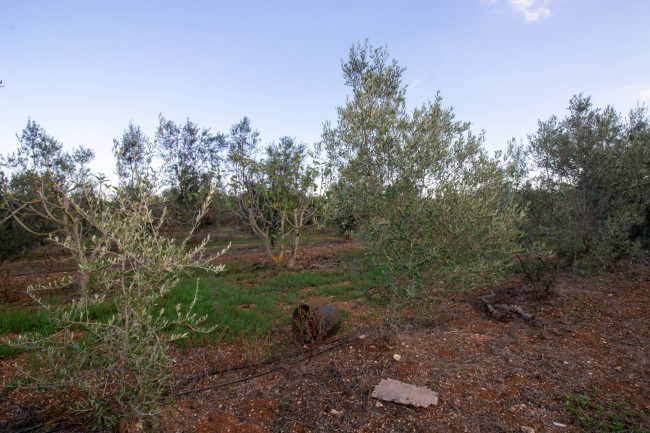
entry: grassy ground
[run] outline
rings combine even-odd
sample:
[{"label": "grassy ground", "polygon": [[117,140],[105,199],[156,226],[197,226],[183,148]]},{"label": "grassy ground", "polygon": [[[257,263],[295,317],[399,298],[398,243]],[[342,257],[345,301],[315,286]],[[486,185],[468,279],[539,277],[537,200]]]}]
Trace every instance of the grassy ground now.
[{"label": "grassy ground", "polygon": [[[253,266],[247,261],[235,261],[228,263],[225,272],[215,275],[200,274],[184,279],[154,309],[164,308],[169,319],[174,319],[176,305],[181,303],[182,309],[190,304],[196,291],[198,297],[193,311],[198,315],[207,317],[204,324],[208,326],[216,325],[215,331],[210,335],[191,333],[188,342],[196,347],[224,337],[230,343],[269,335],[276,328],[286,326],[290,321],[290,309],[309,299],[320,299],[329,302],[353,299],[371,299],[370,289],[378,285],[382,277],[382,269],[372,266],[368,258],[360,251],[345,252],[336,258],[342,263],[335,269],[294,270],[278,269],[266,263]],[[48,312],[31,303],[0,304],[0,341],[16,334],[27,332],[48,333]],[[115,304],[109,299],[104,303],[92,308],[91,313],[98,321],[107,321],[115,311]],[[2,342],[0,346],[0,359],[14,356],[21,351]],[[47,299],[53,305],[65,303],[67,298],[62,294]],[[254,239],[245,239],[240,243],[234,244],[233,250],[240,246],[258,246]],[[223,246],[223,242],[215,242],[212,246],[215,252]],[[323,237],[313,236],[305,242],[318,242]]]},{"label": "grassy ground", "polygon": [[[171,313],[176,303],[189,304],[198,286],[198,300],[195,306],[195,313],[207,316],[206,324],[218,326],[212,337],[221,336],[227,328],[226,340],[232,342],[244,338],[265,336],[272,332],[274,328],[283,327],[289,323],[291,317],[289,310],[308,299],[323,298],[330,302],[361,298],[370,299],[369,290],[377,285],[382,276],[381,270],[367,266],[367,258],[360,252],[341,257],[347,265],[338,269],[314,270],[278,270],[267,266],[262,269],[241,271],[245,265],[233,266],[224,275],[206,276],[186,280],[173,290],[161,306]],[[190,336],[195,342],[202,340],[202,335]]]}]

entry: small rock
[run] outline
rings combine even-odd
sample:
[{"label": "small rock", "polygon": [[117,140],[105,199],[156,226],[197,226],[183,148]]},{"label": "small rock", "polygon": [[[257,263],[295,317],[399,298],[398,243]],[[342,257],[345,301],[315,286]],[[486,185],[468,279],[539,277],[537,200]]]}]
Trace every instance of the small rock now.
[{"label": "small rock", "polygon": [[520,432],[523,433],[535,433],[535,430],[532,428],[527,426],[523,426],[523,424],[520,428]]},{"label": "small rock", "polygon": [[366,336],[364,335],[362,335],[358,337],[360,338],[358,339],[362,340],[366,338]]},{"label": "small rock", "polygon": [[377,401],[375,405],[378,408],[380,408],[384,406],[380,401]]},{"label": "small rock", "polygon": [[331,409],[330,413],[334,415],[340,415],[340,412],[335,409]]},{"label": "small rock", "polygon": [[553,425],[557,427],[566,427],[566,425],[558,422],[553,422]]},{"label": "small rock", "polygon": [[398,354],[394,354],[393,357],[394,360],[396,361],[400,361],[402,357],[400,357],[402,356]]}]

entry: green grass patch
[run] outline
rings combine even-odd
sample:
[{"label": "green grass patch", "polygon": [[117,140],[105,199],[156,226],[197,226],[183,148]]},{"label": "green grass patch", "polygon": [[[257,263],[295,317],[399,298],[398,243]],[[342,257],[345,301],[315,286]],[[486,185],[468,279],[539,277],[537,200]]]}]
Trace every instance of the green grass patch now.
[{"label": "green grass patch", "polygon": [[[196,291],[197,297],[193,312],[206,318],[204,326],[216,326],[216,330],[208,335],[190,332],[189,339],[192,345],[204,345],[224,337],[231,342],[259,341],[280,328],[285,328],[290,324],[292,309],[302,302],[309,302],[313,299],[326,297],[333,302],[354,299],[360,299],[374,306],[382,306],[381,299],[370,297],[370,290],[383,283],[383,270],[372,265],[370,259],[361,252],[340,254],[341,266],[334,269],[312,270],[284,270],[271,267],[255,267],[242,261],[240,269],[229,265],[225,272],[214,275],[203,272],[196,272],[180,282],[170,293],[159,301],[153,310],[156,314],[163,307],[165,317],[172,320],[176,317],[176,306],[180,304],[181,311],[186,311],[193,299]],[[46,335],[49,320],[45,311],[33,309],[22,310],[13,306],[6,308],[0,307],[0,335],[16,332],[38,332]],[[117,311],[115,302],[110,299],[90,308],[90,315],[93,320],[105,322]],[[16,349],[3,344],[0,348],[0,358],[16,355]],[[66,302],[65,299],[50,300],[53,304]],[[342,311],[344,318],[349,313]]]},{"label": "green grass patch", "polygon": [[[13,333],[18,333],[20,334],[30,332],[43,335],[46,335],[51,332],[48,315],[47,311],[23,310],[12,309],[3,311],[0,317],[0,335],[5,335]],[[6,343],[0,343],[0,359],[13,357],[23,352],[22,348],[13,346]]]},{"label": "green grass patch", "polygon": [[644,412],[631,410],[626,402],[619,402],[609,400],[597,395],[598,390],[595,388],[589,395],[575,394],[569,394],[566,398],[566,409],[575,416],[579,424],[588,432],[601,433],[627,432],[634,433],[649,433],[650,431],[645,426],[645,416]]},{"label": "green grass patch", "polygon": [[96,305],[89,308],[90,317],[95,320],[102,322],[105,322],[112,316],[117,312],[117,307],[115,303],[111,300],[107,300],[100,304]]},{"label": "green grass patch", "polygon": [[346,300],[355,298],[359,296],[359,292],[353,288],[352,284],[336,284],[334,285],[328,285],[321,287],[313,292],[314,295],[327,296],[337,300]]},{"label": "green grass patch", "polygon": [[46,327],[48,322],[47,313],[43,311],[25,310],[11,309],[13,310],[3,311],[0,317],[0,335],[5,335],[14,332],[32,332]]},{"label": "green grass patch", "polygon": [[[173,320],[177,303],[185,308],[191,303],[198,283],[197,299],[194,312],[201,316],[206,316],[205,324],[211,326],[217,325],[217,329],[208,337],[214,339],[221,337],[227,327],[226,340],[231,342],[265,337],[275,328],[288,326],[293,306],[317,297],[327,297],[334,301],[354,299],[372,299],[365,294],[382,282],[383,273],[374,267],[367,267],[365,262],[368,258],[358,253],[346,258],[344,267],[332,270],[302,271],[280,270],[272,268],[224,273],[216,276],[203,276],[197,279],[188,279],[183,281],[176,287],[159,304],[159,308],[165,308],[166,317]],[[191,343],[201,344],[207,340],[203,334],[190,334]],[[371,301],[373,306],[380,303]]]},{"label": "green grass patch", "polygon": [[14,357],[22,353],[23,349],[4,343],[0,343],[0,359],[2,359]]}]

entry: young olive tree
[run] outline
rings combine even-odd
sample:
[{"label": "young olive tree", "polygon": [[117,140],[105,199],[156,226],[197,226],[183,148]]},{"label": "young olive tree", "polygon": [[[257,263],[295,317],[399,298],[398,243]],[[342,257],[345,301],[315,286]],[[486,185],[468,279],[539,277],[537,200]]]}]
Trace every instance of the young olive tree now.
[{"label": "young olive tree", "polygon": [[[9,258],[32,248],[40,242],[44,242],[44,236],[40,236],[32,233],[24,229],[19,222],[15,220],[11,207],[6,206],[7,202],[15,193],[15,185],[24,183],[15,181],[20,180],[25,180],[23,176],[15,176],[11,185],[2,171],[0,171],[0,264]],[[37,233],[47,232],[54,229],[53,227],[46,227],[49,222],[41,218],[34,218],[29,221],[24,217],[22,223],[30,227],[34,228]]]},{"label": "young olive tree", "polygon": [[545,200],[546,206],[532,206],[533,216],[538,222],[537,235],[547,240],[560,256],[577,266],[604,267],[625,256],[640,256],[641,239],[632,235],[636,227],[643,229],[650,203],[650,124],[646,108],[642,107],[632,111],[626,123],[611,106],[604,109],[594,108],[589,97],[578,95],[572,98],[569,105],[569,114],[561,120],[554,116],[544,122],[540,121],[538,131],[530,137],[529,151],[532,155],[538,171],[538,195]]},{"label": "young olive tree", "polygon": [[236,203],[235,211],[240,219],[251,228],[253,232],[263,240],[266,253],[276,266],[294,267],[298,254],[301,236],[316,226],[320,203],[317,196],[317,180],[319,173],[317,166],[308,164],[306,146],[289,137],[282,137],[278,143],[272,143],[265,148],[265,158],[258,160],[253,157],[258,133],[251,130],[248,119],[244,118],[240,124],[234,125],[228,158],[233,172],[230,183]]},{"label": "young olive tree", "polygon": [[406,89],[401,80],[404,69],[390,59],[385,49],[371,47],[367,42],[352,47],[348,60],[343,65],[345,81],[352,93],[344,106],[338,108],[338,121],[336,126],[325,124],[322,142],[338,180],[337,197],[354,202],[345,204],[346,212],[353,211],[376,262],[387,267],[389,280],[388,291],[384,294],[392,299],[436,301],[448,290],[472,289],[475,285],[498,282],[513,262],[513,253],[519,249],[517,242],[519,224],[524,214],[510,198],[504,169],[482,149],[483,137],[472,134],[468,123],[456,121],[452,110],[442,106],[440,97],[410,112],[406,111],[405,98]]},{"label": "young olive tree", "polygon": [[175,196],[174,201],[181,219],[186,220],[189,212],[197,208],[212,183],[219,180],[221,159],[219,154],[223,151],[226,141],[226,136],[220,133],[213,134],[209,129],[202,129],[188,119],[184,125],[178,125],[172,121],[160,115],[158,128],[156,134],[155,144],[159,155],[163,161],[162,169],[171,193]]},{"label": "young olive tree", "polygon": [[[88,250],[101,252],[93,258],[79,264],[80,271],[91,276],[93,284],[85,286],[68,305],[49,305],[44,294],[50,287],[31,287],[28,292],[42,307],[50,311],[52,334],[44,338],[40,335],[22,335],[14,344],[35,350],[35,356],[45,368],[29,372],[23,380],[26,385],[36,379],[36,384],[76,390],[80,398],[73,400],[72,409],[88,414],[100,425],[121,423],[153,429],[160,411],[172,400],[174,384],[172,343],[187,336],[188,330],[211,332],[214,328],[202,327],[203,318],[193,313],[197,292],[189,305],[178,304],[173,312],[160,307],[160,302],[181,279],[190,277],[193,268],[216,274],[224,268],[212,264],[212,258],[204,256],[207,239],[191,249],[186,242],[193,230],[180,243],[161,234],[167,213],[157,216],[151,209],[160,201],[154,194],[156,182],[150,178],[137,180],[131,187],[102,188],[98,194],[83,200],[60,191],[74,211],[94,232],[81,246],[69,236],[50,235],[51,240],[76,255],[87,255]],[[207,200],[198,212],[194,229],[209,208]],[[97,318],[97,307],[109,312],[108,318]]]},{"label": "young olive tree", "polygon": [[114,139],[113,153],[116,159],[116,173],[118,176],[120,185],[133,189],[142,181],[145,172],[150,169],[154,152],[151,141],[144,135],[139,126],[134,126],[131,121],[123,134],[121,140]]},{"label": "young olive tree", "polygon": [[84,270],[87,263],[97,258],[101,250],[84,247],[85,238],[90,229],[71,201],[72,197],[78,201],[92,197],[95,192],[95,186],[90,180],[90,172],[87,166],[95,155],[91,150],[81,147],[70,153],[63,151],[60,143],[46,133],[44,129],[33,121],[29,120],[27,125],[18,138],[20,145],[17,151],[3,159],[2,166],[12,171],[4,196],[7,213],[19,227],[33,236],[44,238],[54,235],[67,238],[78,247],[70,250],[72,258],[80,270],[77,282],[81,291],[86,290],[90,277]]}]

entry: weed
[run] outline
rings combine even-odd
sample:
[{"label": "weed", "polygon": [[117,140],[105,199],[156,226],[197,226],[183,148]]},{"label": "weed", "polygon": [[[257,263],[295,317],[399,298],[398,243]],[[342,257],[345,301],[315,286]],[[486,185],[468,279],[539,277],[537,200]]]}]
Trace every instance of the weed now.
[{"label": "weed", "polygon": [[25,332],[38,330],[44,327],[48,321],[45,312],[39,311],[34,311],[13,309],[8,311],[3,311],[2,315],[0,315],[0,335],[4,335],[13,332]]},{"label": "weed", "polygon": [[650,431],[646,426],[645,421],[645,416],[644,412],[631,410],[626,402],[612,401],[597,395],[597,389],[593,389],[590,396],[581,394],[569,394],[566,398],[566,409],[575,416],[579,424],[589,432],[600,433],[626,432],[635,433],[649,433]]},{"label": "weed", "polygon": [[23,352],[23,350],[14,346],[4,343],[0,343],[0,359],[10,358],[18,355]]}]

